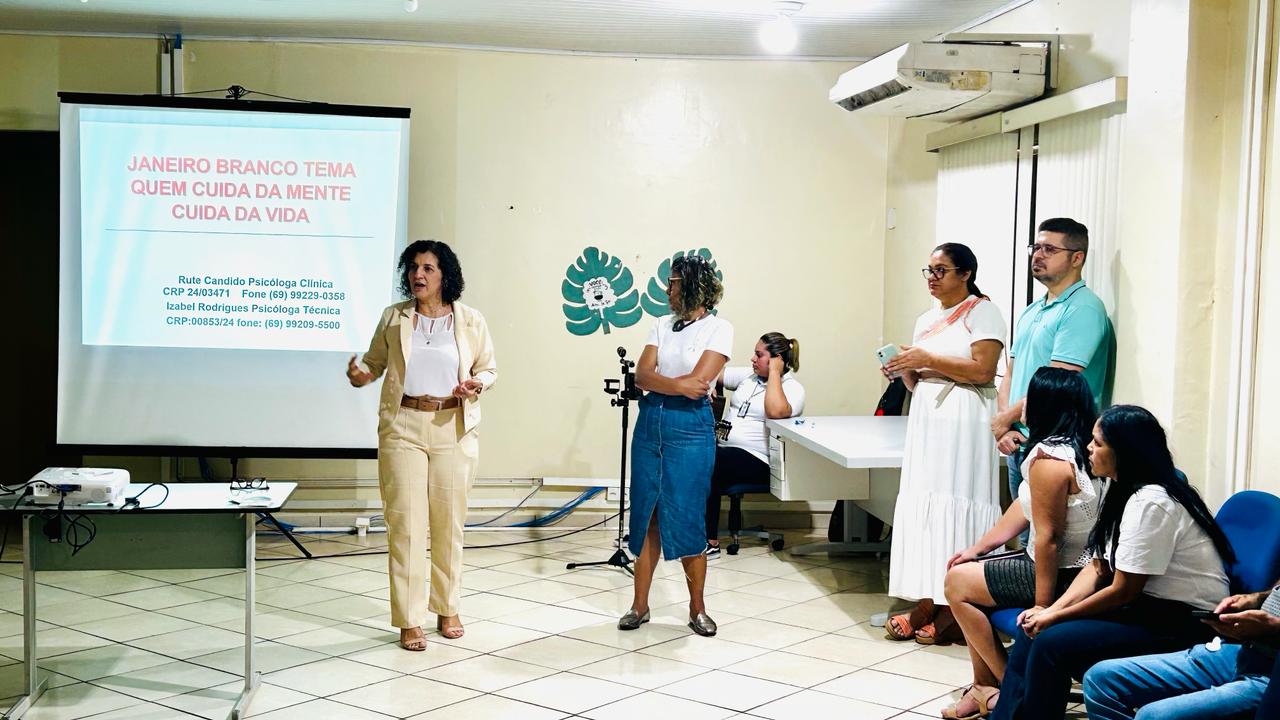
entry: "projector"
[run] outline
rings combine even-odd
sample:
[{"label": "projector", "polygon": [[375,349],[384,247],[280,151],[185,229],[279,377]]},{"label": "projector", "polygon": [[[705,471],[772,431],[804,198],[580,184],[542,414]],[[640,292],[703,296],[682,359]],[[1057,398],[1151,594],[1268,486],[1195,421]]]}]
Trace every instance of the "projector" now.
[{"label": "projector", "polygon": [[50,467],[39,472],[30,481],[30,502],[37,504],[55,505],[64,500],[66,505],[105,504],[120,505],[124,502],[126,489],[130,481],[128,470],[109,468],[82,468]]}]

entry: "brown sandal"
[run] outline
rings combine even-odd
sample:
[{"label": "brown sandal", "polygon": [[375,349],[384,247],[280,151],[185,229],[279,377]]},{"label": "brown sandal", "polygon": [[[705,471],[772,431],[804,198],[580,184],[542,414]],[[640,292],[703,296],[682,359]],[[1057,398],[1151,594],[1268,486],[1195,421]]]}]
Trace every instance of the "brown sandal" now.
[{"label": "brown sandal", "polygon": [[885,623],[886,639],[898,641],[912,640],[921,626],[930,621],[935,613],[935,607],[931,599],[925,599],[918,602],[916,606],[907,614],[894,615]]},{"label": "brown sandal", "polygon": [[[991,714],[993,707],[991,701],[998,698],[1000,691],[999,687],[985,687],[980,689],[975,685],[970,685],[963,693],[961,699],[941,712],[941,717],[945,720],[979,720],[987,717]],[[972,713],[960,715],[960,707],[967,699],[972,699],[976,707]]]},{"label": "brown sandal", "polygon": [[458,639],[464,636],[466,630],[460,625],[445,629],[443,624],[444,618],[437,615],[437,629],[441,637],[452,640]]},{"label": "brown sandal", "polygon": [[[407,628],[401,629],[401,636],[398,644],[404,649],[413,652],[421,652],[427,650],[427,640],[425,635],[420,628]],[[418,630],[418,634],[416,637],[406,636],[406,630]]]},{"label": "brown sandal", "polygon": [[940,612],[934,616],[934,620],[917,629],[915,640],[918,644],[927,645],[936,645],[965,644],[962,628],[949,612]]}]

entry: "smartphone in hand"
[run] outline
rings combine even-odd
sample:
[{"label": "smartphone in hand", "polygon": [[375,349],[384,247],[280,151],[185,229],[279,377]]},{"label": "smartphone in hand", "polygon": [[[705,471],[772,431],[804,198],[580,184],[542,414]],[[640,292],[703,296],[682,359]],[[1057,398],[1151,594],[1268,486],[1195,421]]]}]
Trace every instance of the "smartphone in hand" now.
[{"label": "smartphone in hand", "polygon": [[1214,611],[1198,610],[1192,610],[1191,613],[1192,618],[1199,620],[1208,620],[1215,621],[1219,620],[1220,614]]},{"label": "smartphone in hand", "polygon": [[[900,350],[897,345],[892,344],[888,344],[876,350],[876,355],[882,367],[886,366],[891,359],[899,354]],[[895,373],[892,377],[899,377]]]}]

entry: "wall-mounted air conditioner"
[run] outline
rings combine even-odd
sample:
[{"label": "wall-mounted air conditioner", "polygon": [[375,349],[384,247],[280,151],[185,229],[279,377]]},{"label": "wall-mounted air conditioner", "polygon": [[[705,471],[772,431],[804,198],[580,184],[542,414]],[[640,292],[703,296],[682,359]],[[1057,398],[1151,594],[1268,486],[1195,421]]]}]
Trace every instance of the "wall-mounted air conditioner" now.
[{"label": "wall-mounted air conditioner", "polygon": [[900,117],[926,117],[931,120],[960,121],[1026,102],[1044,94],[1048,88],[1049,51],[1045,45],[938,42],[917,42],[906,44],[842,74],[829,94],[830,100],[851,111],[861,110]]}]

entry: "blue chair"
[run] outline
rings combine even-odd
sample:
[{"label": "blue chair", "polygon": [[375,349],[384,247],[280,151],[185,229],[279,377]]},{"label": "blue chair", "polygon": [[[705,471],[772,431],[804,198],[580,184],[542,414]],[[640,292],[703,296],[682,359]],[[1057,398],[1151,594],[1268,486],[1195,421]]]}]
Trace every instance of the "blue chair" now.
[{"label": "blue chair", "polygon": [[1019,614],[1023,612],[1024,608],[1004,608],[993,611],[990,616],[990,620],[993,627],[1007,636],[1014,638],[1018,637],[1017,619]]},{"label": "blue chair", "polygon": [[1230,542],[1237,555],[1236,561],[1226,567],[1232,593],[1255,592],[1271,588],[1280,575],[1280,497],[1262,491],[1246,490],[1237,493],[1228,498],[1216,515],[1216,519]]}]

